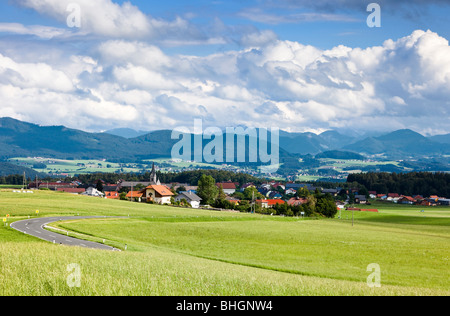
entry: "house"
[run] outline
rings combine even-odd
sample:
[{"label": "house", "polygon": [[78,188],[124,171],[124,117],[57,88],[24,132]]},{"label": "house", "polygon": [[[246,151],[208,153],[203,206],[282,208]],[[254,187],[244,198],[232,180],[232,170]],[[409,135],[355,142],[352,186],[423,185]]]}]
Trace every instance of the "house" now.
[{"label": "house", "polygon": [[[166,186],[170,187],[173,190],[179,192],[185,191],[188,192],[196,193],[198,189],[198,186],[192,186],[186,183],[171,183],[171,184]],[[181,191],[180,189],[181,187]]]},{"label": "house", "polygon": [[270,199],[272,200],[265,199],[267,200],[256,200],[257,205],[258,205],[262,208],[273,208],[275,205],[280,204],[286,204],[286,202],[282,200],[276,200]]},{"label": "house", "polygon": [[437,202],[439,199],[440,198],[436,195],[431,195],[429,198],[429,200],[433,200]]},{"label": "house", "polygon": [[386,200],[396,203],[397,203],[400,198],[400,195],[396,193],[389,193]]},{"label": "house", "polygon": [[335,203],[338,210],[342,210],[346,208],[345,207],[346,203],[341,201],[336,201]]},{"label": "house", "polygon": [[260,194],[266,197],[269,197],[269,194],[272,192],[270,186],[266,185],[261,185],[257,190]]},{"label": "house", "polygon": [[131,201],[138,202],[142,202],[143,198],[142,200],[144,194],[143,191],[130,191],[126,196],[127,199]]},{"label": "house", "polygon": [[291,188],[292,189],[289,189],[285,190],[285,195],[292,195],[290,194],[294,195],[298,192],[297,191]]},{"label": "house", "polygon": [[227,182],[223,183],[217,183],[216,185],[219,189],[221,185],[225,194],[230,195],[234,194],[236,191],[236,187],[235,183],[231,182]]},{"label": "house", "polygon": [[100,197],[102,198],[104,197],[104,193],[101,192],[93,187],[89,187],[85,192],[81,193],[81,195],[88,196],[96,197]]},{"label": "house", "polygon": [[434,206],[438,205],[438,203],[439,199],[432,198],[429,198],[424,200],[424,201],[428,202],[428,206]]},{"label": "house", "polygon": [[117,192],[119,191],[118,186],[117,184],[108,184],[103,186],[103,191],[106,192]]},{"label": "house", "polygon": [[171,204],[171,199],[174,195],[170,189],[166,186],[162,185],[150,185],[143,190],[143,197],[147,202],[151,202],[159,204]]},{"label": "house", "polygon": [[439,199],[438,201],[440,205],[447,206],[449,206],[450,204],[450,199]]},{"label": "house", "polygon": [[241,190],[239,191],[244,192],[245,189],[249,187],[253,188],[257,188],[256,187],[253,183],[247,183],[241,186]]},{"label": "house", "polygon": [[269,199],[281,199],[282,197],[282,196],[279,192],[275,191],[270,191],[268,195]]},{"label": "house", "polygon": [[199,208],[200,206],[201,198],[195,194],[190,192],[180,192],[180,194],[174,198],[176,202],[180,201],[184,199],[193,207],[191,208]]},{"label": "house", "polygon": [[356,195],[355,198],[355,203],[358,204],[367,204],[368,202],[367,197],[364,195]]},{"label": "house", "polygon": [[403,204],[408,204],[412,205],[417,202],[415,199],[410,196],[403,196],[399,198],[398,203]]},{"label": "house", "polygon": [[303,198],[290,198],[292,199],[288,200],[287,204],[290,206],[297,206],[305,204],[309,201],[308,200]]},{"label": "house", "polygon": [[339,192],[337,189],[325,189],[321,191],[323,192],[321,193],[326,194],[331,194],[333,196],[337,196]]},{"label": "house", "polygon": [[286,189],[285,185],[279,182],[271,182],[270,184],[273,189],[274,190],[278,190],[279,186],[282,190],[286,190]]},{"label": "house", "polygon": [[118,192],[116,191],[107,191],[103,192],[105,193],[105,198],[110,199],[120,199],[120,196]]},{"label": "house", "polygon": [[225,200],[226,200],[230,203],[234,204],[235,206],[239,206],[241,202],[241,200],[231,197],[226,197]]},{"label": "house", "polygon": [[287,190],[292,189],[296,191],[297,192],[301,187],[305,187],[307,185],[303,184],[294,183],[290,182],[292,183],[287,183],[285,187],[286,189]]}]

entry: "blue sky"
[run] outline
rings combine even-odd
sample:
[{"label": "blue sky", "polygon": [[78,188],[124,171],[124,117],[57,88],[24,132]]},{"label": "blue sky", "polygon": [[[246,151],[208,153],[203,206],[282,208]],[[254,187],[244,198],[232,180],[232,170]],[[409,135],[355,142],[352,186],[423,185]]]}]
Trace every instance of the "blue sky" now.
[{"label": "blue sky", "polygon": [[[173,0],[159,1],[135,0],[130,2],[139,8],[142,12],[155,18],[170,20],[180,17],[185,18],[201,28],[208,28],[216,19],[230,26],[244,26],[255,27],[261,30],[268,29],[272,30],[283,40],[297,41],[326,49],[342,44],[352,47],[365,47],[379,45],[388,38],[396,39],[410,34],[416,29],[431,30],[446,38],[450,38],[450,5],[445,5],[445,1],[425,1],[421,4],[405,1],[406,5],[394,5],[386,4],[381,6],[382,12],[382,28],[367,28],[366,19],[370,13],[366,11],[367,5],[375,0],[360,1],[358,6],[341,4],[346,1],[328,1],[332,7],[325,9],[314,8],[307,4],[310,1],[275,1],[253,0],[239,1]],[[58,27],[64,27],[64,23],[20,5],[20,1],[9,0],[0,2],[0,21],[28,25],[44,25]],[[311,14],[310,20],[303,20],[302,15]],[[129,1],[114,1],[115,3],[122,4]]]},{"label": "blue sky", "polygon": [[[367,4],[376,1],[346,0],[258,0],[237,1],[173,0],[160,1],[64,0],[4,0],[0,5],[0,116],[9,116],[42,124],[55,124],[95,131],[118,127],[132,127],[143,130],[178,127],[185,121],[200,117],[209,125],[224,127],[232,125],[277,125],[287,130],[320,132],[330,129],[349,129],[356,131],[412,128],[424,134],[440,134],[450,132],[448,121],[450,70],[448,55],[450,32],[450,3],[445,0],[378,0],[381,10],[381,28],[367,27]],[[79,4],[82,24],[80,28],[70,28],[67,24],[67,4]],[[44,115],[42,108],[54,107],[51,115]],[[160,119],[141,115],[142,111],[156,114]],[[424,117],[431,123],[423,126]]]}]

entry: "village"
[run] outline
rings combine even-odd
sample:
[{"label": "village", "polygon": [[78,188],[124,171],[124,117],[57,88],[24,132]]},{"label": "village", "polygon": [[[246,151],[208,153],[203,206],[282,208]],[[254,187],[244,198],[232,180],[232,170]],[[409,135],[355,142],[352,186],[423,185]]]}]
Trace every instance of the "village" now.
[{"label": "village", "polygon": [[[261,184],[247,183],[241,185],[236,182],[229,181],[225,182],[215,183],[219,193],[219,198],[227,201],[219,206],[223,209],[247,210],[239,206],[245,205],[251,210],[254,205],[260,210],[276,208],[283,204],[290,208],[308,204],[308,195],[320,195],[325,196],[334,201],[338,210],[346,209],[365,210],[356,206],[365,207],[375,201],[389,203],[428,206],[450,206],[450,199],[433,195],[427,197],[420,195],[408,196],[395,193],[381,193],[359,188],[344,188],[338,184],[333,188],[323,188],[310,183],[303,183],[272,181],[266,181]],[[120,181],[114,184],[106,183],[100,179],[94,184],[87,184],[76,181],[69,183],[59,181],[55,182],[41,182],[37,180],[28,184],[28,190],[48,190],[108,199],[127,200],[132,202],[179,206],[194,208],[203,207],[207,208],[214,207],[205,202],[198,194],[199,186],[186,183],[161,183],[156,172],[154,164],[149,181],[145,182]]]}]

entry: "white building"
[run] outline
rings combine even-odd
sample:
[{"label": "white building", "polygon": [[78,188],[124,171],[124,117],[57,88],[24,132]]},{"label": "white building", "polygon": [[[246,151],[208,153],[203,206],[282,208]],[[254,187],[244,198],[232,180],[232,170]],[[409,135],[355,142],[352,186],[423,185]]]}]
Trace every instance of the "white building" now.
[{"label": "white building", "polygon": [[175,201],[180,201],[184,199],[193,207],[191,208],[199,208],[200,206],[201,198],[195,194],[191,192],[180,192],[180,193],[175,199]]},{"label": "white building", "polygon": [[85,192],[80,195],[82,195],[86,196],[99,197],[103,198],[105,194],[99,191],[93,187],[89,187]]}]

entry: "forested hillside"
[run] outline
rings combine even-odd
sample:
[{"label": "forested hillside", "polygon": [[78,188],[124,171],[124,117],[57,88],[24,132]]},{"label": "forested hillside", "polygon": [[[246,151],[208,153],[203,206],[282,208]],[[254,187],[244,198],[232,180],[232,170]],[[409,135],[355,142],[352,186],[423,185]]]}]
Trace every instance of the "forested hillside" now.
[{"label": "forested hillside", "polygon": [[450,173],[414,172],[410,173],[377,173],[355,174],[350,174],[348,178],[348,182],[357,182],[365,186],[370,191],[377,191],[377,193],[397,193],[405,195],[422,195],[424,196],[437,195],[441,197],[450,197]]}]

